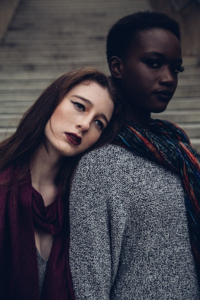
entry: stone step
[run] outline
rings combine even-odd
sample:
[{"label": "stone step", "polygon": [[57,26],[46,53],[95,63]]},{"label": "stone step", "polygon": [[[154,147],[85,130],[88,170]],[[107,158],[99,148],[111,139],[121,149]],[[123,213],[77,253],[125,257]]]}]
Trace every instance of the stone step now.
[{"label": "stone step", "polygon": [[10,136],[15,132],[15,128],[11,128],[7,129],[3,128],[0,128],[0,142],[4,140],[6,138]]},{"label": "stone step", "polygon": [[200,97],[192,97],[188,99],[182,98],[173,98],[170,102],[167,108],[167,112],[169,110],[175,110],[175,109],[179,110],[183,110],[200,109]]},{"label": "stone step", "polygon": [[19,91],[17,92],[13,91],[12,93],[10,92],[5,91],[5,93],[0,92],[0,98],[3,103],[5,102],[9,103],[10,101],[11,103],[16,101],[17,102],[30,102],[28,101],[32,102],[36,100],[42,92],[34,90],[32,91],[27,91],[29,92],[22,90],[24,91]]},{"label": "stone step", "polygon": [[[0,72],[0,80],[21,80],[36,79],[38,80],[45,79],[53,80],[57,78],[66,72],[72,70],[72,66],[68,64],[64,70],[58,70],[56,69],[48,71],[43,69],[41,69],[38,71],[30,68],[27,70],[22,70],[22,67],[20,71],[20,72],[13,68],[13,70],[11,71],[7,70],[5,65],[4,70]],[[181,84],[182,79],[187,79],[185,80],[189,82],[191,80],[195,79],[200,78],[200,68],[191,70],[191,75],[184,75],[184,73],[181,74],[179,78],[179,84]],[[95,63],[96,68],[100,69],[101,70],[107,74],[109,74],[109,72],[106,61],[102,60],[100,64]],[[82,64],[78,65],[77,63],[77,68],[80,68]],[[0,60],[0,65],[1,63],[1,58]]]},{"label": "stone step", "polygon": [[[39,86],[44,84],[42,83],[49,83],[49,80],[45,78],[41,81],[41,78],[29,80],[27,79],[21,80],[23,79],[18,80],[20,79],[7,80],[9,79],[0,78],[0,90],[3,89],[7,88],[10,89],[21,89],[19,88],[23,86],[23,84],[28,84],[29,87],[33,86],[35,89],[35,87],[38,83],[39,85]],[[200,90],[200,84],[199,86],[200,79],[194,78],[196,79],[187,80],[182,78],[179,80],[179,84],[177,90],[178,91],[189,89],[191,88],[196,90]],[[61,75],[63,74],[58,74]]]},{"label": "stone step", "polygon": [[[28,5],[24,6],[22,5],[20,10],[21,10],[20,20],[34,21],[35,13],[38,16],[37,21],[41,23],[46,21],[46,19],[41,19],[40,16],[45,16],[49,15],[55,18],[59,16],[66,19],[66,14],[70,16],[71,13],[78,14],[81,19],[83,14],[90,14],[90,18],[93,18],[92,14],[97,17],[102,18],[101,12],[103,12],[105,15],[112,12],[113,15],[119,12],[123,15],[123,11],[124,12],[128,13],[128,7],[130,12],[130,7],[134,11],[142,10],[147,9],[147,1],[141,1],[137,2],[128,0],[129,1],[123,0],[123,4],[116,1],[110,2],[111,1],[104,2],[106,1],[101,1],[101,3],[89,3],[85,0],[81,5],[80,3],[73,5],[68,1],[67,6],[65,2],[63,5],[56,1],[56,5],[52,5],[49,3],[45,5],[44,1],[41,6],[34,6]],[[50,24],[50,20],[47,20]],[[73,18],[73,16],[70,17]]]},{"label": "stone step", "polygon": [[[6,62],[4,63],[0,62],[0,80],[5,78],[9,79],[20,78],[22,79],[27,78],[45,78],[47,73],[49,72],[48,78],[54,79],[63,74],[69,71],[74,69],[78,69],[84,67],[92,66],[105,72],[109,74],[107,65],[104,57],[101,57],[100,61],[98,56],[98,60],[87,59],[81,61],[73,59],[60,61],[48,61],[44,65],[44,61],[37,64],[33,63],[33,62],[10,64]],[[184,91],[188,89],[188,87],[181,84],[181,79],[180,81],[180,85],[177,90],[175,96],[180,97],[197,97],[200,95],[199,90],[200,92],[200,86],[190,85],[189,83],[190,92]],[[34,72],[40,75],[35,75]],[[188,78],[188,82],[190,81]]]},{"label": "stone step", "polygon": [[48,71],[52,73],[60,71],[60,74],[65,73],[71,70],[78,69],[84,67],[92,66],[99,69],[107,68],[106,63],[105,65],[105,61],[102,57],[102,60],[94,60],[87,58],[83,58],[80,62],[78,58],[73,60],[68,61],[68,60],[60,62],[56,61],[50,61],[45,64],[41,63],[37,65],[36,64],[32,62],[23,64],[9,64],[3,65],[5,64],[0,63],[0,68],[1,72],[8,71],[10,72],[15,71],[15,72],[34,71],[38,72],[41,71]]},{"label": "stone step", "polygon": [[[14,106],[19,105],[17,104],[18,102],[20,106],[22,102],[32,102],[36,100],[41,93],[52,81],[46,80],[43,84],[44,89],[43,87],[42,89],[42,84],[41,82],[41,87],[39,90],[39,85],[34,89],[20,89],[0,90],[0,101],[1,105],[11,105],[8,103],[15,103]],[[167,110],[172,110],[176,109],[180,110],[184,110],[199,109],[200,107],[200,97],[182,98],[183,97],[176,98],[178,97],[174,97],[170,102],[168,106]],[[24,87],[26,87],[26,83],[25,82]]]},{"label": "stone step", "polygon": [[[67,40],[71,40],[71,31],[69,28],[68,23],[73,21],[68,18],[67,23],[65,19],[66,25],[61,28],[57,28],[54,31],[50,30],[51,27],[48,28],[46,25],[45,31],[40,29],[46,24],[42,24],[37,28],[34,26],[26,31],[25,28],[26,22],[20,26],[23,27],[23,31],[15,29],[8,32],[4,38],[3,44],[6,45],[8,38],[13,42],[17,42],[19,44],[24,43],[29,44],[28,43],[39,43],[39,41],[49,41],[53,42],[52,38],[54,38],[56,42],[60,43],[64,42],[65,45],[66,40],[60,40],[59,37],[66,37]],[[108,27],[110,22],[109,19],[99,26],[97,20],[98,18],[94,16],[94,19],[90,18],[89,21],[85,21],[86,16],[84,14],[82,18],[79,17],[76,21],[75,30],[73,35],[73,39],[83,39],[88,36],[93,37],[99,35],[103,35],[104,39],[106,31],[107,33]],[[198,63],[198,59],[185,59],[184,57],[183,64],[187,66],[190,65],[194,66]],[[48,22],[51,25],[52,20]],[[90,26],[92,23],[93,27]],[[15,34],[17,30],[17,35]]]},{"label": "stone step", "polygon": [[198,153],[200,153],[200,139],[190,139],[191,144],[194,146]]},{"label": "stone step", "polygon": [[199,97],[200,93],[200,86],[179,86],[176,91],[174,95],[174,98],[181,98],[185,97],[183,98],[189,97],[187,98],[192,97]]},{"label": "stone step", "polygon": [[45,59],[50,58],[57,58],[57,56],[61,57],[65,57],[67,55],[79,52],[78,54],[80,54],[80,50],[85,56],[87,53],[87,51],[106,51],[102,45],[101,49],[97,43],[89,43],[91,44],[85,43],[85,45],[84,46],[81,42],[76,44],[76,45],[68,43],[66,48],[63,44],[52,51],[48,51],[47,47],[43,48],[42,47],[38,49],[37,47],[34,49],[31,47],[30,51],[25,50],[23,47],[15,47],[15,51],[9,51],[9,47],[0,48],[0,59],[2,62],[7,60],[9,59],[13,60],[20,59],[20,60],[25,58],[28,59],[32,58],[36,59],[45,58]]},{"label": "stone step", "polygon": [[18,124],[21,117],[21,113],[20,115],[18,114],[4,114],[2,115],[1,113],[0,118],[0,128],[16,127]]},{"label": "stone step", "polygon": [[200,124],[198,123],[199,124],[193,123],[188,124],[184,123],[177,123],[177,125],[183,129],[187,134],[190,138],[199,138],[200,140]]},{"label": "stone step", "polygon": [[[14,81],[27,80],[39,80],[43,79],[45,80],[50,79],[48,80],[53,80],[62,75],[62,73],[58,70],[54,70],[54,72],[47,72],[44,70],[38,71],[40,72],[34,71],[25,71],[25,70],[20,72],[20,73],[15,70],[14,69],[11,73],[7,70],[3,71],[5,72],[0,72],[0,81],[10,80]],[[191,75],[186,75],[185,77],[184,73],[181,74],[179,78],[179,84],[181,84],[182,80],[182,79],[187,81],[190,82],[190,80],[198,80],[200,77],[200,68],[196,70],[199,72],[199,75],[195,74],[195,68],[193,74]],[[101,65],[104,67],[104,73],[105,71],[108,75],[109,73],[108,68],[106,63],[104,60]],[[66,72],[68,71],[67,69]],[[200,78],[199,80],[200,83]],[[1,62],[1,58],[0,60]]]},{"label": "stone step", "polygon": [[[70,64],[75,62],[76,63],[80,62],[80,64],[83,62],[87,62],[89,66],[96,62],[101,62],[103,61],[103,57],[98,57],[98,55],[96,54],[91,54],[91,56],[90,57],[86,56],[83,56],[79,58],[71,56],[70,59],[70,61],[61,57],[59,59],[59,57],[52,61],[47,59],[37,60],[36,60],[33,62],[32,60],[28,61],[28,63],[32,63],[33,66],[43,66],[48,65],[49,68],[52,68],[49,65],[51,62],[53,68],[56,64],[61,65],[65,64],[66,65],[70,65]],[[15,67],[26,64],[26,59],[24,62],[19,60],[12,61],[10,60],[0,61],[0,66],[6,66],[6,68]]]},{"label": "stone step", "polygon": [[173,110],[166,110],[166,111],[158,115],[159,114],[152,114],[152,117],[170,121],[177,124],[180,123],[200,123],[200,110],[189,110],[185,111]]},{"label": "stone step", "polygon": [[26,81],[18,83],[17,81],[16,83],[14,82],[9,84],[9,81],[5,82],[1,82],[0,80],[0,96],[1,94],[1,93],[7,91],[7,92],[14,91],[22,91],[35,90],[40,91],[46,88],[50,83],[47,79],[47,81],[42,81],[38,80],[36,81]]},{"label": "stone step", "polygon": [[[66,7],[66,1],[64,0],[57,0],[56,2],[45,0],[47,1],[42,0],[41,2],[37,1],[33,2],[25,2],[21,4],[22,8],[24,7],[28,7],[33,9],[34,7],[39,9],[42,7],[45,9],[52,11],[52,9],[55,9],[63,6]],[[72,2],[68,2],[67,8],[70,7],[74,7],[74,9],[80,6],[81,7],[87,9],[91,8],[93,9],[98,7],[99,5],[99,1],[93,0],[85,0],[84,2],[76,1],[78,0]],[[101,0],[102,7],[104,4],[104,6],[109,4],[114,6],[116,7],[120,6],[123,7],[122,4],[123,3],[119,0],[109,0],[109,2],[105,0]],[[138,1],[134,0],[135,1],[125,0],[122,2],[125,3],[123,4],[128,3],[135,5],[146,4],[146,1],[142,0]]]},{"label": "stone step", "polygon": [[52,81],[62,75],[63,74],[59,71],[51,72],[45,72],[44,70],[39,72],[33,71],[28,71],[16,72],[16,70],[12,72],[8,72],[7,70],[4,72],[0,72],[0,80],[16,81],[21,80],[46,80]]},{"label": "stone step", "polygon": [[[31,89],[35,88],[42,86],[42,88],[44,84],[48,84],[50,80],[46,79],[42,80],[41,79],[27,80],[10,80],[0,79],[0,90],[6,90],[4,89],[12,90],[16,89],[19,90],[22,88],[24,88],[24,84],[25,84],[27,89]],[[176,92],[175,94],[176,96],[177,92],[185,91],[190,89],[200,91],[200,85],[198,85],[198,80],[193,80],[195,81],[190,80],[190,82],[188,79],[188,82],[184,81],[180,81]],[[187,87],[186,85],[187,83]]]},{"label": "stone step", "polygon": [[[45,48],[47,49],[48,46],[56,45],[61,43],[63,46],[67,46],[67,45],[72,43],[71,36],[69,35],[64,35],[65,39],[63,39],[62,35],[57,34],[57,36],[56,37],[52,36],[47,37],[49,38],[40,37],[42,38],[37,37],[37,39],[33,37],[31,37],[30,41],[28,38],[20,39],[16,39],[16,40],[11,37],[11,38],[8,39],[10,40],[17,45],[24,45],[24,46],[33,44],[36,45],[41,44]],[[89,39],[92,42],[96,40],[100,42],[105,40],[105,35],[101,30],[101,33],[93,34],[89,32],[85,32],[84,36],[83,33],[77,34],[76,33],[73,38],[73,42],[76,46],[76,44],[80,45],[82,41],[87,40]],[[5,43],[4,41],[4,45],[7,45],[6,41]],[[61,39],[62,37],[62,41]]]},{"label": "stone step", "polygon": [[[21,93],[23,95],[25,92],[29,97],[29,94],[33,93],[38,95],[42,93],[45,88],[49,85],[51,81],[48,83],[44,82],[38,83],[31,83],[29,86],[29,83],[25,83],[22,85],[12,85],[8,86],[8,88],[2,86],[0,89],[0,99],[5,102],[5,95],[7,98],[10,97],[10,99],[15,99],[15,94],[17,94]],[[173,105],[173,101],[177,100],[174,105],[175,105],[182,101],[182,98],[189,97],[193,98],[197,98],[200,94],[200,88],[196,90],[195,91],[195,87],[193,90],[189,89],[185,90],[178,89],[173,99],[171,102],[170,106]],[[185,102],[187,106],[188,105],[186,100]],[[181,105],[178,107],[181,108]],[[198,104],[196,100],[197,106]]]},{"label": "stone step", "polygon": [[[57,0],[55,6],[50,5],[46,7],[45,5],[39,6],[34,8],[34,7],[29,6],[28,9],[32,11],[31,12],[30,14],[29,10],[27,14],[23,13],[20,20],[25,20],[34,21],[34,13],[37,13],[38,17],[43,16],[48,14],[53,16],[55,17],[60,15],[63,19],[66,15],[66,13],[70,15],[71,11],[75,14],[79,13],[79,15],[81,19],[83,13],[86,14],[90,13],[90,18],[92,18],[92,12],[94,16],[101,17],[100,12],[104,12],[105,15],[109,12],[105,12],[105,6],[108,10],[113,9],[112,13],[115,14],[120,11],[122,14],[125,10],[127,14],[127,9],[126,5],[131,5],[132,10],[136,10],[140,9],[142,10],[147,7],[146,2],[143,6],[142,0],[141,2],[129,1],[123,1],[124,6],[120,5],[120,6],[116,4],[118,3],[110,2],[111,1],[103,2],[102,0],[101,5],[97,6],[99,4],[90,5],[86,3],[88,2],[84,0],[83,5],[77,4],[79,5],[72,5],[68,2],[69,4],[66,8],[66,4],[62,6],[62,5],[57,4]],[[21,7],[21,12],[27,12],[27,7]],[[45,22],[45,19],[42,20],[38,18],[40,22]],[[50,22],[50,19],[46,21]],[[53,13],[52,11],[54,11],[54,15]],[[73,18],[73,16],[70,17]]]},{"label": "stone step", "polygon": [[27,103],[24,105],[22,105],[17,103],[14,105],[9,105],[11,106],[6,105],[2,105],[1,101],[0,104],[0,119],[3,113],[4,115],[15,114],[21,114],[25,112],[31,105],[33,103],[29,103],[25,102]]},{"label": "stone step", "polygon": [[[41,92],[39,90],[34,94],[32,93],[28,94],[24,94],[24,92],[17,95],[18,96],[9,94],[3,96],[0,92],[0,113],[20,113],[26,111],[23,109],[26,109],[31,106],[33,102],[36,101]],[[175,99],[170,102],[166,111],[166,112],[170,113],[172,111],[177,110],[185,114],[186,114],[191,111],[193,112],[195,110],[196,114],[200,109],[200,99],[196,100],[192,100],[192,97],[189,101],[185,100],[175,100]]]}]

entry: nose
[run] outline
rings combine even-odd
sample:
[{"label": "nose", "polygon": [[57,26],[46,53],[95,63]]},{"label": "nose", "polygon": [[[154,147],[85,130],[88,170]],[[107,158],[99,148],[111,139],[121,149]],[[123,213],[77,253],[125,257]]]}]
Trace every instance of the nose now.
[{"label": "nose", "polygon": [[80,119],[78,123],[77,122],[77,126],[80,130],[80,127],[83,132],[84,132],[88,131],[90,127],[91,121],[89,118],[85,118],[85,117],[81,119]]},{"label": "nose", "polygon": [[159,82],[162,86],[163,85],[170,87],[175,87],[176,89],[177,83],[177,74],[174,74],[170,68],[166,67],[162,72],[161,76],[160,77]]}]

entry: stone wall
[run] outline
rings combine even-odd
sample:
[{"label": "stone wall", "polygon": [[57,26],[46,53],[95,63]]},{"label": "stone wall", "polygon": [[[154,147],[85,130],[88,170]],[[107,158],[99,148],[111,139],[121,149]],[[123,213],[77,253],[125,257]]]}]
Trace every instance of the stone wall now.
[{"label": "stone wall", "polygon": [[8,27],[14,13],[16,8],[20,1],[21,0],[0,0],[0,42],[7,28]]},{"label": "stone wall", "polygon": [[[200,59],[200,3],[195,0],[183,10],[181,11],[176,11],[172,4],[167,0],[149,0],[150,3],[154,11],[158,11],[166,13],[175,19],[180,24],[182,37],[182,42],[183,55],[188,56],[198,56]],[[188,2],[187,0],[177,0],[175,1],[178,5],[180,7]]]}]

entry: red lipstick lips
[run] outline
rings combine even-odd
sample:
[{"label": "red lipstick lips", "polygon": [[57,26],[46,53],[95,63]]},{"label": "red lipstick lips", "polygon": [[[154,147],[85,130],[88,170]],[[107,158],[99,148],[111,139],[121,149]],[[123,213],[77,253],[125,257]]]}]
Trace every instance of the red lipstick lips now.
[{"label": "red lipstick lips", "polygon": [[73,133],[71,133],[65,132],[65,134],[69,142],[74,145],[77,146],[81,144],[82,138],[77,135]]}]

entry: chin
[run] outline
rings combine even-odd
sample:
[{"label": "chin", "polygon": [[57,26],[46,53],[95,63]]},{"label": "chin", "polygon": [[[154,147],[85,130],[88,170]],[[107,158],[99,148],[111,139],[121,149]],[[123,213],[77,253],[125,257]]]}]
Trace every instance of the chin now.
[{"label": "chin", "polygon": [[161,113],[163,112],[167,109],[167,105],[160,107],[156,107],[151,110],[152,113]]}]

